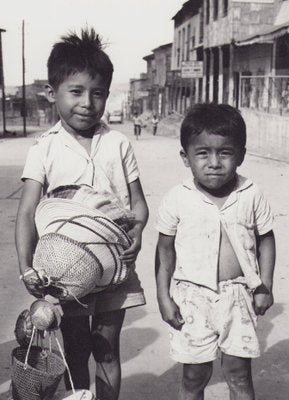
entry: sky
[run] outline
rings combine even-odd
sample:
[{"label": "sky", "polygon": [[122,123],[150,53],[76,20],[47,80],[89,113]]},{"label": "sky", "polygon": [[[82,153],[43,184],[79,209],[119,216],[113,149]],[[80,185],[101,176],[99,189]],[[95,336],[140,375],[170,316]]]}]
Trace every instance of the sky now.
[{"label": "sky", "polygon": [[58,41],[60,37],[70,31],[80,32],[82,27],[93,27],[100,35],[106,45],[105,50],[110,57],[114,65],[114,83],[126,83],[131,78],[137,78],[141,72],[146,72],[146,63],[142,58],[151,53],[151,50],[159,46],[173,41],[173,23],[172,18],[181,8],[185,0],[0,0],[1,11],[0,20],[0,28],[6,30],[2,35],[2,43],[5,86],[14,86],[22,84],[22,21],[25,20],[25,83],[31,83],[36,79],[47,79],[46,65],[48,57],[54,42]]}]

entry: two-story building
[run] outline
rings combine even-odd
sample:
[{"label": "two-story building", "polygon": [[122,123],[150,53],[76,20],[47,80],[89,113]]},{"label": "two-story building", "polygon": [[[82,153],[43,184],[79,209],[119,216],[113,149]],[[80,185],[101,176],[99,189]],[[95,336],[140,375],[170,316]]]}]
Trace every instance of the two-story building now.
[{"label": "two-story building", "polygon": [[148,88],[147,73],[141,73],[139,78],[134,79],[130,79],[129,86],[128,102],[130,117],[132,117],[135,113],[140,114],[144,112],[148,109]]},{"label": "two-story building", "polygon": [[[240,73],[246,68],[244,61],[251,56],[238,49],[237,43],[252,35],[256,34],[272,27],[276,9],[274,0],[203,0],[204,20],[204,74],[205,78],[203,86],[203,101],[212,101],[223,102],[238,106]],[[259,66],[263,66],[260,52],[255,57]]]},{"label": "two-story building", "polygon": [[159,117],[165,116],[169,113],[170,109],[169,104],[169,96],[170,84],[169,77],[171,66],[172,43],[167,43],[156,48],[152,50],[152,54],[148,55],[143,58],[147,63],[147,86],[149,93],[149,100],[148,102],[149,108],[153,113]]},{"label": "two-story building", "polygon": [[[202,0],[189,0],[183,4],[182,8],[173,16],[174,24],[174,37],[172,49],[172,54],[170,87],[170,109],[180,113],[184,113],[188,106],[201,100],[202,96],[203,81],[202,74],[203,46],[203,19]],[[196,72],[196,66],[202,69]]]}]

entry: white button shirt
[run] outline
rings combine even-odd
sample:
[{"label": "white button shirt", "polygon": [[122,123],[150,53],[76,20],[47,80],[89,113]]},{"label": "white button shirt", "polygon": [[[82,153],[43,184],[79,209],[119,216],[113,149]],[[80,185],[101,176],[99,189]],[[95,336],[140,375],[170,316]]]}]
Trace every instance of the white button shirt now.
[{"label": "white button shirt", "polygon": [[40,182],[43,186],[45,193],[63,185],[80,184],[86,184],[92,186],[97,190],[110,192],[118,196],[126,208],[130,208],[130,202],[128,188],[128,184],[138,179],[139,173],[137,164],[132,147],[128,139],[118,131],[110,130],[103,122],[100,129],[93,137],[91,147],[91,154],[88,154],[84,147],[79,144],[77,140],[62,127],[61,122],[58,122],[55,126],[42,135],[30,149],[26,161],[21,180],[32,179]]},{"label": "white button shirt", "polygon": [[221,223],[225,230],[237,257],[249,288],[254,289],[260,285],[259,268],[257,259],[256,236],[265,234],[272,229],[273,216],[269,205],[255,184],[248,179],[238,175],[238,187],[233,191],[220,209],[207,197],[197,189],[192,179],[188,179],[183,183],[172,188],[164,197],[159,209],[156,228],[160,232],[166,235],[175,236],[175,247],[177,260],[174,278],[178,280],[185,280],[217,290],[218,264],[221,233]]}]

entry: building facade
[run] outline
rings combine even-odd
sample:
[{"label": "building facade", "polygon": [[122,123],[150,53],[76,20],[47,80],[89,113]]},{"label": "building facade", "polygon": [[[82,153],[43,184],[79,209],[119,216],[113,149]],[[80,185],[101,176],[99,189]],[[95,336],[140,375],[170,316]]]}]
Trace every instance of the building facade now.
[{"label": "building facade", "polygon": [[183,114],[190,105],[201,100],[202,97],[203,79],[201,72],[201,77],[194,74],[194,66],[202,64],[203,58],[203,13],[202,0],[188,0],[173,18],[174,24],[174,37],[172,49],[171,75],[170,84],[170,110]]}]

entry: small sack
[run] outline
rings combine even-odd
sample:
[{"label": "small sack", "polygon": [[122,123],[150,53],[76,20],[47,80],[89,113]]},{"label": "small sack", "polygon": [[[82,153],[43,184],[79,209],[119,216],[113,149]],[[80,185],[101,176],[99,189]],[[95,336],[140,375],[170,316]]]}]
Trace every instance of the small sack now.
[{"label": "small sack", "polygon": [[27,364],[25,364],[26,355],[28,350],[24,348],[20,347],[15,348],[12,353],[12,394],[13,400],[35,400],[52,399],[55,392],[66,369],[65,365],[61,357],[55,352],[45,351],[37,346],[31,346]]}]

